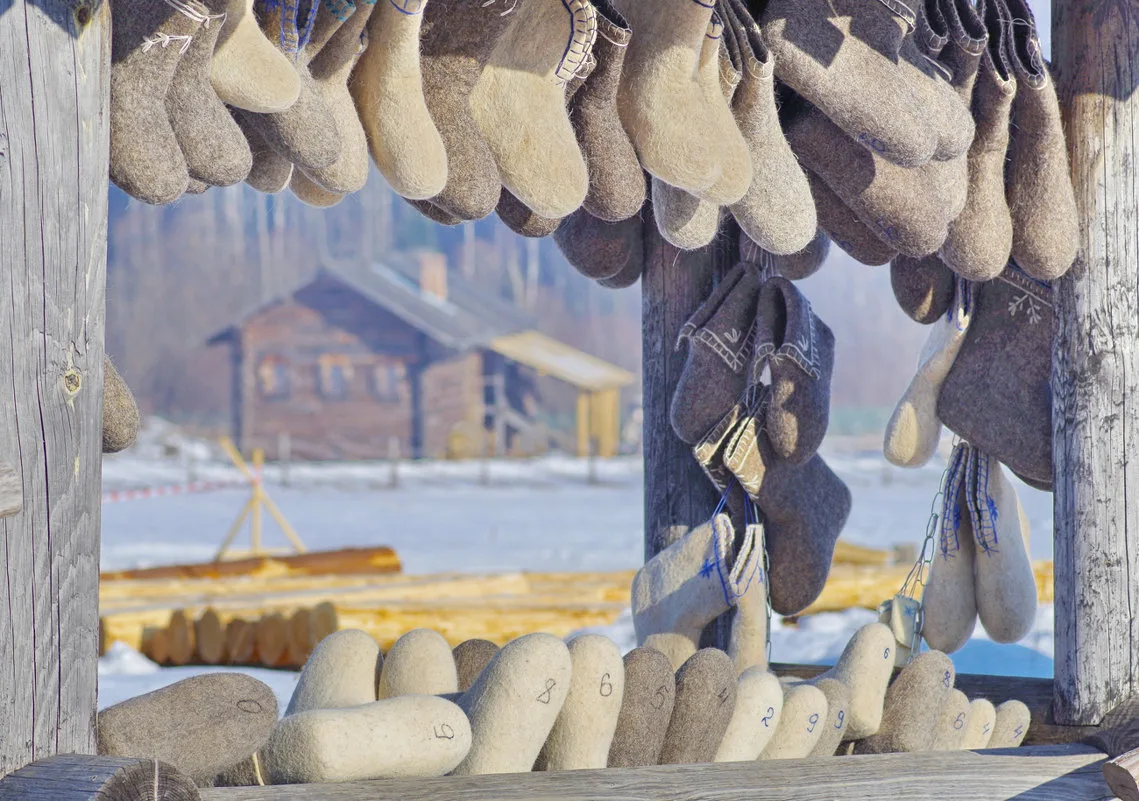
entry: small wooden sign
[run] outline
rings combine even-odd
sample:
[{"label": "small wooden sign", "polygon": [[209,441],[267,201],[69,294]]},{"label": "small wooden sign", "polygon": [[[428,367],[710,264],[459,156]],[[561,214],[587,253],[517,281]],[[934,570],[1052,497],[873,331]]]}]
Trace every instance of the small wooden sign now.
[{"label": "small wooden sign", "polygon": [[19,474],[13,466],[7,463],[0,462],[0,519],[15,515],[22,511],[22,482]]}]

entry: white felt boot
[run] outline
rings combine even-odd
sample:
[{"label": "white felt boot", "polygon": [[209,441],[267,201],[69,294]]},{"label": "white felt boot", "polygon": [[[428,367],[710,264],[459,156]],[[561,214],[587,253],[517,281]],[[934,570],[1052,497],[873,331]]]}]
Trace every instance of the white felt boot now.
[{"label": "white felt boot", "polygon": [[737,687],[737,699],[732,718],[714,760],[718,762],[751,761],[757,759],[776,733],[783,707],[783,686],[775,675],[759,666],[746,669],[739,677]]},{"label": "white felt boot", "polygon": [[327,709],[357,706],[376,701],[378,676],[383,661],[378,644],[372,636],[362,630],[346,629],[332,633],[319,643],[304,665],[284,716],[316,709]]},{"label": "white felt boot", "polygon": [[442,635],[432,629],[420,628],[406,633],[395,642],[384,660],[378,686],[378,699],[383,699],[408,694],[439,695],[458,692],[458,681],[457,670],[451,647]]},{"label": "white felt boot", "polygon": [[877,732],[881,723],[885,697],[894,666],[895,639],[890,629],[881,623],[873,623],[862,627],[850,639],[835,666],[820,676],[838,680],[849,688],[851,696],[844,734],[844,740],[862,739]]},{"label": "white felt boot", "polygon": [[826,696],[821,689],[811,684],[799,683],[795,678],[784,684],[784,700],[782,713],[775,734],[758,759],[797,759],[809,756],[822,737],[827,721],[828,706]]},{"label": "white felt boot", "polygon": [[745,535],[739,546],[734,565],[728,576],[729,594],[735,601],[736,612],[732,619],[728,653],[732,658],[739,673],[754,667],[766,670],[768,665],[767,642],[769,619],[767,588],[767,577],[764,566],[764,528],[762,524],[749,524],[745,530]]},{"label": "white felt boot", "polygon": [[1023,741],[1027,733],[1031,720],[1031,715],[1029,709],[1023,702],[1016,700],[1009,700],[996,707],[994,724],[992,734],[986,748],[993,749],[1018,747]]},{"label": "white felt boot", "polygon": [[961,745],[962,750],[974,750],[987,748],[992,734],[995,721],[996,711],[992,703],[986,699],[975,699],[971,701],[966,726],[966,732]]},{"label": "white felt boot", "polygon": [[828,677],[820,677],[809,683],[817,687],[825,694],[827,701],[827,714],[822,724],[822,734],[809,755],[813,757],[834,756],[845,737],[852,695],[851,690],[844,683]]},{"label": "white felt boot", "polygon": [[938,720],[931,749],[935,751],[945,751],[962,750],[967,731],[970,702],[967,696],[959,690],[955,689],[944,699]]}]

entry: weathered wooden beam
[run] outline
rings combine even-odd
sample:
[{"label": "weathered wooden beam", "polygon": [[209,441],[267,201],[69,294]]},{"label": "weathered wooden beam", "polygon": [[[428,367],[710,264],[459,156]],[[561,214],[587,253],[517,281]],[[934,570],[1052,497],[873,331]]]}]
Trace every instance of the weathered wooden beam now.
[{"label": "weathered wooden beam", "polygon": [[12,465],[0,462],[0,518],[9,517],[20,513],[23,506],[22,486],[19,474]]},{"label": "weathered wooden beam", "polygon": [[0,457],[19,465],[23,494],[23,513],[0,519],[0,575],[0,710],[0,775],[59,752],[93,753],[97,679],[98,587],[105,278],[108,198],[110,47],[109,3],[98,0],[4,0],[0,2],[0,285]]},{"label": "weathered wooden beam", "polygon": [[1106,782],[1116,797],[1125,801],[1139,801],[1139,748],[1119,756],[1103,764],[1102,770]]},{"label": "weathered wooden beam", "polygon": [[938,752],[632,768],[373,781],[336,784],[202,789],[202,801],[419,801],[702,801],[713,798],[717,801],[880,801],[884,799],[916,801],[1006,801],[1100,801],[1111,796],[1100,769],[1105,755],[1086,746],[1072,745],[973,752]]},{"label": "weathered wooden beam", "polygon": [[24,767],[0,779],[0,801],[200,801],[200,795],[192,780],[167,764],[156,760],[74,755],[69,754],[50,757]]}]

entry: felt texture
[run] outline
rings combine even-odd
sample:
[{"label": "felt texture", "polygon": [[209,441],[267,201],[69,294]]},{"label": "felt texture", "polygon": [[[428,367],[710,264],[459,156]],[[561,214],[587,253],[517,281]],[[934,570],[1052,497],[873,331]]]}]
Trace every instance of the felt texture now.
[{"label": "felt texture", "polygon": [[285,111],[297,101],[301,87],[300,78],[288,58],[275,47],[259,28],[254,13],[254,0],[227,0],[225,12],[226,16],[213,53],[210,69],[211,83],[219,99],[229,106],[256,113],[273,113]]},{"label": "felt texture", "polygon": [[1031,713],[1027,706],[1019,700],[1009,700],[996,707],[992,734],[985,748],[994,749],[1019,747],[1027,733],[1031,720]]},{"label": "felt texture", "polygon": [[799,252],[790,254],[778,254],[768,253],[769,261],[775,273],[789,280],[795,281],[804,280],[819,271],[829,255],[831,240],[822,228],[819,228],[809,244]]},{"label": "felt texture", "polygon": [[140,425],[140,413],[132,392],[111,361],[105,354],[104,362],[103,416],[102,429],[102,453],[118,453],[130,447],[135,443]]},{"label": "felt texture", "polygon": [[814,312],[807,298],[786,278],[775,276],[765,281],[760,288],[757,305],[756,337],[751,367],[751,384],[760,383],[765,367],[771,371],[770,402],[766,411],[765,430],[777,457],[798,464],[803,464],[817,452],[827,431],[829,420],[831,378],[833,373],[835,340],[833,332]]},{"label": "felt texture", "polygon": [[498,645],[485,639],[471,638],[454,647],[452,653],[456,666],[459,692],[465,692],[470,688],[486,666],[500,649]]},{"label": "felt texture", "polygon": [[1013,225],[1012,258],[1020,268],[1038,280],[1051,281],[1065,274],[1075,260],[1079,244],[1079,218],[1070,174],[1067,148],[1056,90],[1043,56],[1032,12],[1026,0],[1003,0],[1011,12],[1012,26],[1007,50],[1017,82],[1017,89],[1013,104],[1006,179],[1006,195]]},{"label": "felt texture", "polygon": [[299,168],[294,168],[290,176],[289,188],[293,195],[307,205],[317,208],[329,208],[338,204],[343,200],[346,194],[329,190],[311,178],[306,172]]},{"label": "felt texture", "polygon": [[512,231],[516,234],[527,238],[544,238],[553,234],[560,225],[564,218],[553,219],[544,217],[536,213],[524,204],[508,190],[503,188],[496,210],[499,219]]},{"label": "felt texture", "polygon": [[[622,221],[611,223],[593,215],[583,207],[565,218],[551,236],[559,249],[573,268],[586,277],[596,280],[613,277],[622,272],[635,273],[634,282],[642,273],[644,262],[644,221],[640,215],[634,215]],[[644,181],[643,174],[639,180]]]},{"label": "felt texture", "polygon": [[713,3],[694,0],[664,0],[650,5],[637,0],[610,0],[630,24],[632,35],[626,53],[617,99],[617,106],[623,126],[628,133],[643,167],[648,173],[674,187],[690,192],[697,192],[710,188],[720,177],[723,170],[723,155],[718,128],[709,123],[713,115],[697,76],[704,39],[713,15]]},{"label": "felt texture", "polygon": [[564,641],[548,634],[537,633],[525,635],[506,644],[492,659],[469,690],[460,696],[458,703],[471,722],[472,745],[466,757],[454,770],[453,775],[476,775],[523,772],[531,770],[554,724],[568,694],[573,662]]},{"label": "felt texture", "polygon": [[697,71],[697,81],[704,95],[708,115],[700,121],[713,128],[721,150],[721,172],[716,181],[706,189],[694,190],[693,194],[707,202],[719,205],[732,205],[742,200],[751,185],[754,174],[750,148],[733,116],[732,103],[742,77],[742,59],[738,41],[733,31],[728,32],[719,13],[714,13],[704,40]]},{"label": "felt texture", "polygon": [[956,446],[950,458],[940,518],[937,547],[933,554],[923,594],[922,636],[931,648],[947,653],[952,653],[964,647],[974,632],[977,620],[976,586],[975,581],[976,555],[971,507],[968,499],[969,485],[967,480],[970,461],[974,458],[973,448],[963,441]]},{"label": "felt texture", "polygon": [[1049,488],[1053,480],[1052,445],[1051,360],[1055,323],[1052,287],[1034,280],[1011,264],[997,279],[974,286],[975,307],[965,337],[937,396],[936,414],[946,427],[1027,479]]},{"label": "felt texture", "polygon": [[937,58],[949,42],[949,25],[939,0],[918,0],[915,10],[916,14],[915,26],[912,34],[913,38],[922,52],[931,57]]},{"label": "felt texture", "polygon": [[979,64],[971,99],[976,126],[976,134],[968,155],[969,189],[965,208],[952,224],[941,252],[946,264],[963,277],[975,281],[992,280],[1003,270],[1010,256],[1013,239],[1013,220],[1006,200],[1005,181],[1005,165],[1009,142],[1009,129],[1013,100],[1017,92],[1017,82],[1005,55],[1011,22],[1005,15],[1001,1],[985,4],[984,13],[989,36]]},{"label": "felt texture", "polygon": [[404,198],[407,203],[418,211],[426,218],[441,225],[452,226],[458,225],[466,221],[437,205],[432,200],[415,200]]},{"label": "felt texture", "polygon": [[463,759],[472,743],[472,728],[462,710],[454,703],[438,696],[407,695],[347,708],[311,710],[286,717],[273,730],[271,739],[263,751],[263,768],[272,784],[326,783],[375,779],[447,775]]},{"label": "felt texture", "polygon": [[736,702],[731,719],[714,757],[713,762],[732,762],[756,760],[775,734],[783,707],[783,688],[777,677],[764,667],[754,666],[743,671],[738,677]]},{"label": "felt texture", "polygon": [[727,576],[729,595],[734,601],[735,613],[732,617],[727,652],[734,662],[738,674],[754,667],[767,668],[768,608],[766,578],[763,562],[765,550],[763,525],[754,523],[745,526],[744,536],[735,544],[735,555],[732,569]]},{"label": "felt texture", "polygon": [[569,115],[586,162],[589,178],[589,188],[582,206],[588,213],[606,222],[616,222],[637,215],[646,200],[644,174],[631,140],[622,125],[617,104],[617,97],[632,32],[623,15],[607,0],[594,0],[597,16],[597,37],[592,50],[597,66],[569,102]]},{"label": "felt texture", "polygon": [[914,468],[926,464],[934,454],[941,434],[942,423],[940,394],[963,347],[968,331],[978,318],[974,302],[972,285],[958,279],[954,301],[949,310],[931,329],[919,358],[916,374],[889,419],[885,433],[883,449],[886,459],[896,466]]},{"label": "felt texture", "polygon": [[829,677],[821,677],[809,682],[822,691],[827,701],[827,712],[825,717],[820,723],[823,733],[808,755],[812,757],[834,756],[844,739],[848,722],[852,694],[850,688],[844,683]]},{"label": "felt texture", "polygon": [[894,665],[893,651],[896,645],[893,634],[888,627],[880,623],[872,623],[858,629],[848,642],[834,667],[818,677],[837,680],[848,688],[850,696],[846,712],[845,727],[842,733],[842,740],[857,740],[876,733],[881,723],[885,696]]},{"label": "felt texture", "polygon": [[643,265],[638,263],[636,260],[630,259],[616,274],[606,277],[597,279],[597,282],[600,286],[611,289],[621,289],[630,287],[636,284],[640,279],[643,273]]},{"label": "felt texture", "polygon": [[208,184],[192,177],[189,180],[187,187],[186,194],[193,195],[199,195],[205,193],[211,187]]},{"label": "felt texture", "polygon": [[110,180],[127,194],[146,203],[161,205],[174,201],[186,191],[189,181],[186,163],[166,113],[165,99],[179,63],[202,24],[200,20],[163,3],[115,0],[110,8],[116,22],[111,34]]},{"label": "felt texture", "polygon": [[660,757],[660,764],[698,764],[712,762],[731,721],[737,700],[737,672],[731,659],[724,651],[714,648],[704,648],[692,655],[676,672],[676,691],[675,702]]},{"label": "felt texture", "polygon": [[949,696],[954,684],[955,670],[952,661],[942,652],[931,650],[916,655],[901,672],[887,690],[881,725],[877,733],[855,743],[854,753],[910,753],[931,750],[943,703]]},{"label": "felt texture", "polygon": [[1027,544],[1027,525],[1015,490],[996,459],[978,449],[974,449],[966,479],[969,491],[969,509],[976,546],[976,599],[978,616],[984,629],[995,643],[1012,643],[1021,640],[1030,632],[1035,621],[1037,602],[1037,589]]},{"label": "felt texture", "polygon": [[244,181],[258,191],[267,194],[277,194],[289,186],[294,168],[291,162],[272,147],[268,143],[248,117],[231,111],[234,120],[242,131],[250,147],[252,159],[250,171]]},{"label": "felt texture", "polygon": [[620,714],[624,692],[625,669],[620,650],[609,638],[598,634],[586,634],[574,638],[568,644],[572,665],[572,675],[567,696],[533,769],[549,771],[605,768]]},{"label": "felt texture", "polygon": [[760,760],[779,759],[799,759],[808,757],[822,738],[827,722],[828,705],[826,696],[820,688],[811,684],[788,681],[783,686],[784,697],[782,713],[774,735],[769,743],[759,756]]},{"label": "felt texture", "polygon": [[178,145],[184,157],[191,180],[212,186],[228,186],[244,181],[252,167],[252,155],[247,140],[218,96],[210,81],[211,64],[218,36],[222,29],[229,0],[201,0],[200,10],[205,19],[176,67],[169,90],[165,97],[165,108]]},{"label": "felt texture", "polygon": [[676,681],[674,669],[667,656],[651,648],[639,647],[624,655],[625,682],[621,708],[608,756],[607,767],[640,767],[658,764],[670,722],[676,697]]},{"label": "felt texture", "polygon": [[947,751],[962,750],[967,732],[967,726],[970,707],[970,702],[967,696],[959,690],[953,689],[943,701],[930,750],[939,751]]},{"label": "felt texture", "polygon": [[858,262],[871,266],[884,265],[899,255],[898,251],[887,244],[854,214],[822,179],[810,171],[805,171],[817,212],[820,227],[835,244]]},{"label": "felt texture", "polygon": [[493,156],[502,185],[540,216],[556,219],[566,216],[581,206],[588,190],[588,171],[568,115],[565,98],[566,84],[586,63],[596,37],[596,9],[585,0],[527,0],[515,9],[516,21],[501,35],[469,97],[470,112]]},{"label": "felt texture", "polygon": [[399,0],[395,2],[379,2],[367,25],[368,45],[353,70],[349,86],[372,159],[387,182],[397,194],[410,199],[428,199],[442,192],[447,182],[448,160],[446,147],[428,108],[421,65],[420,40],[428,0]]},{"label": "felt texture", "polygon": [[898,305],[909,318],[923,325],[930,325],[943,318],[949,310],[954,298],[957,282],[954,274],[936,254],[919,259],[899,255],[890,262],[891,287]]},{"label": "felt texture", "polygon": [[257,752],[253,755],[218,774],[210,784],[214,787],[237,787],[264,786],[268,780],[263,770],[263,759]]},{"label": "felt texture", "polygon": [[753,347],[759,286],[755,274],[740,263],[724,276],[708,298],[681,328],[677,344],[688,342],[687,358],[670,404],[670,420],[675,432],[682,441],[693,445],[707,434],[743,394],[747,383],[747,370]]},{"label": "felt texture", "polygon": [[418,628],[406,633],[399,638],[385,656],[378,684],[377,700],[403,695],[439,695],[458,692],[458,680],[456,663],[449,643],[439,632],[425,628]]},{"label": "felt texture", "polygon": [[306,661],[285,712],[286,716],[314,709],[327,709],[357,706],[378,700],[377,686],[383,660],[378,643],[366,632],[355,629],[344,629],[331,634],[320,642]]},{"label": "felt texture", "polygon": [[707,246],[714,240],[719,229],[723,211],[719,205],[702,200],[683,190],[670,186],[654,176],[651,180],[651,196],[655,221],[663,239],[678,249],[688,251],[700,249]]},{"label": "felt texture", "polygon": [[992,735],[995,721],[996,711],[992,703],[986,699],[974,699],[970,703],[965,732],[961,745],[962,750],[974,750],[987,748]]},{"label": "felt texture", "polygon": [[97,746],[99,755],[156,759],[168,763],[200,784],[208,783],[221,772],[248,758],[267,742],[278,716],[277,701],[272,689],[260,681],[240,673],[223,672],[190,677],[160,689],[121,702],[99,712],[97,719]]}]

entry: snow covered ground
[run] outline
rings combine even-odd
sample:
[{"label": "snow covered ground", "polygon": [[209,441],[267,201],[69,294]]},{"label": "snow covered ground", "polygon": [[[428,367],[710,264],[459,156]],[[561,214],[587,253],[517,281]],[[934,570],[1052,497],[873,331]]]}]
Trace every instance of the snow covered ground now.
[{"label": "snow covered ground", "polygon": [[[385,464],[293,464],[286,478],[275,464],[265,468],[269,493],[308,546],[315,549],[382,544],[395,547],[408,573],[503,570],[594,571],[636,568],[642,560],[642,473],[639,458],[598,461],[592,472],[586,462],[561,456],[532,461],[400,464],[397,486],[391,486],[391,467]],[[204,493],[140,499],[103,504],[102,567],[112,569],[210,558],[243,505],[248,490],[237,488]],[[843,538],[879,548],[909,542],[920,546],[944,466],[945,448],[930,466],[914,471],[891,467],[872,444],[833,439],[824,445],[823,456],[851,488],[855,504]],[[104,459],[105,491],[185,483],[188,477],[203,481],[240,480],[239,474],[206,443],[185,440],[156,420],[134,450]],[[958,671],[1030,676],[1052,676],[1053,618],[1051,605],[1040,608],[1035,631],[1019,646],[990,643],[979,626],[971,644],[953,656]],[[782,662],[830,663],[838,656],[852,632],[876,616],[865,609],[805,618],[797,626],[775,625],[771,657]],[[121,645],[100,660],[100,707],[204,671],[200,668],[161,668]],[[1016,483],[1032,527],[1032,558],[1051,559],[1051,496]],[[275,688],[285,705],[297,677],[291,672],[247,669]],[[626,616],[604,631],[623,647],[634,646],[631,620]],[[286,544],[271,522],[266,522],[266,546]]]}]

